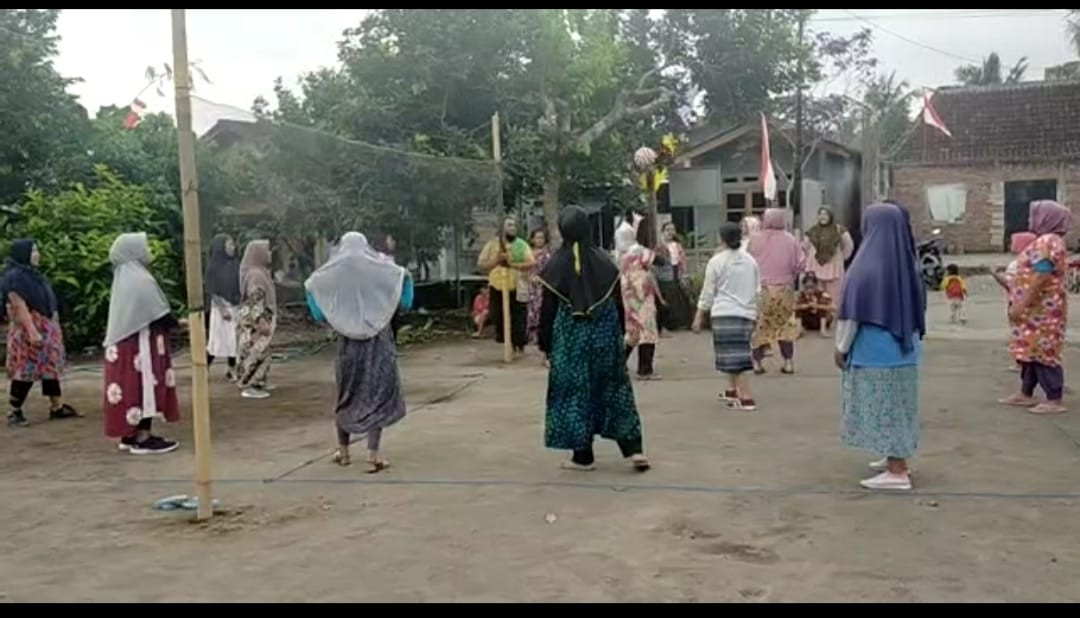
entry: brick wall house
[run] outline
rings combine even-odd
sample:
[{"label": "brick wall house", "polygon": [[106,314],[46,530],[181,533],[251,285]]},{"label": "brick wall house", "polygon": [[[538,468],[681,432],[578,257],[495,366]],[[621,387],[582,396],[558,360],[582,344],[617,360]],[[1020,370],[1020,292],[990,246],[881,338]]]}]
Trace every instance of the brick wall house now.
[{"label": "brick wall house", "polygon": [[[910,209],[917,237],[925,237],[933,229],[940,229],[953,252],[998,252],[1006,250],[1011,232],[1027,230],[1029,203],[1036,199],[1056,199],[1080,217],[1080,81],[1059,81],[997,86],[947,88],[937,91],[932,104],[954,136],[950,138],[919,122],[891,161],[891,195]],[[1073,247],[1078,237],[1076,230],[1066,239]]]}]

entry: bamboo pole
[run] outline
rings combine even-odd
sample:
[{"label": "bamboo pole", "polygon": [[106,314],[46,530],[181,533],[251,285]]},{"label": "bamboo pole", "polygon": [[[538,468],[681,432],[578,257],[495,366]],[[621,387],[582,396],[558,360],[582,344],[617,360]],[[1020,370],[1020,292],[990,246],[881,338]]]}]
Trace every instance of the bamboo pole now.
[{"label": "bamboo pole", "polygon": [[171,13],[179,160],[184,230],[185,267],[189,313],[188,317],[192,368],[192,407],[194,442],[196,464],[195,481],[198,502],[197,519],[204,520],[212,517],[210,416],[208,389],[208,375],[202,272],[197,173],[190,93],[191,87],[186,34],[186,17],[184,9],[172,9]]},{"label": "bamboo pole", "polygon": [[[503,345],[504,363],[510,364],[513,360],[513,352],[510,306],[510,291],[506,289],[501,291],[502,325],[504,341]],[[499,112],[494,112],[491,122],[493,159],[498,167],[499,178],[497,192],[496,213],[501,215],[502,199],[501,163],[502,159],[501,150],[501,133]],[[509,250],[505,243],[505,237],[501,221],[498,229],[499,241],[504,250]],[[503,287],[509,287],[510,276],[514,273],[507,267],[503,272],[506,277],[503,281]]]}]

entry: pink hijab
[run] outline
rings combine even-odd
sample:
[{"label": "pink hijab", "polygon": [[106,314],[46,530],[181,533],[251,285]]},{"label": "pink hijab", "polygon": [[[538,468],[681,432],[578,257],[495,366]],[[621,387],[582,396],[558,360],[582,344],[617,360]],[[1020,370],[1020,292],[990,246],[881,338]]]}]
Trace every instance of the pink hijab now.
[{"label": "pink hijab", "polygon": [[1054,234],[1063,238],[1069,230],[1071,219],[1071,211],[1054,200],[1040,200],[1030,204],[1029,230],[1038,236]]},{"label": "pink hijab", "polygon": [[804,264],[804,256],[797,240],[787,229],[787,210],[777,208],[770,208],[765,211],[763,218],[763,229],[751,236],[748,250],[758,263],[762,285],[793,285]]}]

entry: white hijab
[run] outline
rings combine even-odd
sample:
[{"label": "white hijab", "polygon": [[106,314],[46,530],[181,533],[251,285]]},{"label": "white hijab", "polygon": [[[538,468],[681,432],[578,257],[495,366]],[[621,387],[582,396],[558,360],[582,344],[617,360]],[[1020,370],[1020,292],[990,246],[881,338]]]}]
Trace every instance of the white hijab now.
[{"label": "white hijab", "polygon": [[105,348],[114,345],[137,333],[170,312],[170,307],[161,289],[147,267],[152,260],[146,233],[129,233],[118,236],[110,250],[110,260],[115,268],[111,290],[107,330],[104,342]]},{"label": "white hijab", "polygon": [[388,257],[373,251],[363,233],[349,232],[344,235],[332,257],[305,281],[305,288],[312,296],[329,325],[340,334],[351,339],[366,340],[376,336],[388,326],[400,302],[405,270],[395,264]]},{"label": "white hijab", "polygon": [[616,230],[614,235],[616,263],[621,263],[622,258],[637,244],[637,235],[638,229],[643,218],[635,213],[632,218],[632,221],[624,220]]}]

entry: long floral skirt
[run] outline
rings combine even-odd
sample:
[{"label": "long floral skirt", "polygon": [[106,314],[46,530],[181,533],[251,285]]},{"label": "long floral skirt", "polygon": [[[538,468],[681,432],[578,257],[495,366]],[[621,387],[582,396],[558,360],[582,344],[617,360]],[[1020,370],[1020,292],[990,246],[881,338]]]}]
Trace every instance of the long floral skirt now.
[{"label": "long floral skirt", "polygon": [[781,341],[795,341],[801,336],[801,326],[795,316],[796,295],[794,289],[789,286],[771,286],[763,288],[758,298],[758,306],[759,314],[751,345],[755,349],[775,344]]},{"label": "long floral skirt", "polygon": [[176,388],[176,377],[172,366],[168,331],[164,329],[146,328],[122,341],[105,349],[104,383],[104,414],[105,434],[112,439],[133,435],[140,420],[151,419],[176,422],[180,417]]},{"label": "long floral skirt", "polygon": [[912,366],[895,368],[848,368],[842,374],[842,441],[845,445],[866,450],[876,455],[908,459],[916,453],[919,439],[918,388],[918,367]]}]

